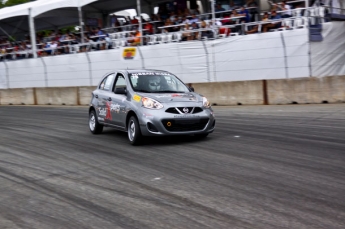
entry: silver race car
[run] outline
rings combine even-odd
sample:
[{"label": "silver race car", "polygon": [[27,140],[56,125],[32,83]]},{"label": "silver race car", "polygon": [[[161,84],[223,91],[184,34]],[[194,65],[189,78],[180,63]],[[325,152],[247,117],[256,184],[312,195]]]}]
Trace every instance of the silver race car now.
[{"label": "silver race car", "polygon": [[136,145],[140,143],[143,136],[182,135],[194,135],[197,137],[202,138],[213,132],[215,128],[215,119],[214,114],[209,102],[205,97],[193,92],[194,90],[186,86],[182,81],[172,74],[166,71],[150,70],[124,70],[107,74],[102,80],[97,88],[93,93],[89,110],[89,125],[90,129],[93,134],[100,134],[105,126],[128,132],[128,138],[131,144]]}]

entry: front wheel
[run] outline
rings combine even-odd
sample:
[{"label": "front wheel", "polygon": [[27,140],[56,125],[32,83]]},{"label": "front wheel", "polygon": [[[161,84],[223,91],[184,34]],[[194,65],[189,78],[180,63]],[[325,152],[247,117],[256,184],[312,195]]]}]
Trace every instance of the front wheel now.
[{"label": "front wheel", "polygon": [[98,134],[102,133],[103,129],[103,125],[100,124],[97,119],[96,112],[93,110],[92,110],[89,115],[89,125],[90,131],[94,134]]},{"label": "front wheel", "polygon": [[128,123],[128,136],[129,142],[133,145],[139,145],[141,143],[142,137],[138,121],[136,117],[132,116],[129,120]]}]

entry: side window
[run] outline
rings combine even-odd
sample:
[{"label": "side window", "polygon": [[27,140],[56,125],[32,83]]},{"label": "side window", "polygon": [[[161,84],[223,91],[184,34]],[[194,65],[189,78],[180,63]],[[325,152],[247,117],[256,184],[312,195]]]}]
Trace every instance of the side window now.
[{"label": "side window", "polygon": [[102,81],[102,82],[99,87],[99,89],[104,90],[109,90],[111,88],[113,80],[114,80],[115,76],[116,75],[112,74],[108,76]]},{"label": "side window", "polygon": [[99,89],[104,90],[105,83],[108,77],[106,77],[106,79],[105,77],[99,87]]},{"label": "side window", "polygon": [[120,74],[118,74],[117,77],[116,84],[115,82],[114,90],[117,88],[126,88],[126,82],[124,76]]}]

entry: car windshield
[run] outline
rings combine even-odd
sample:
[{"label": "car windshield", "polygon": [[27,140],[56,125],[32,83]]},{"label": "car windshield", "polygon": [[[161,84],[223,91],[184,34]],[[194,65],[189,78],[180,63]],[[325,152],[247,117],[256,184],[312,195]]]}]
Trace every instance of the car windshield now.
[{"label": "car windshield", "polygon": [[137,73],[133,73],[129,75],[130,81],[134,91],[138,92],[151,93],[186,93],[190,90],[175,76],[171,74],[164,72],[163,73],[157,72],[139,72]]}]

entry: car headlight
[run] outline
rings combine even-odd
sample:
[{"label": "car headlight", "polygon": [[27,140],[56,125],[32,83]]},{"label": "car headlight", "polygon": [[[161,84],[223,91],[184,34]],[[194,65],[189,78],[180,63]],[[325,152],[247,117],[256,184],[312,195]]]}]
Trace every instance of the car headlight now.
[{"label": "car headlight", "polygon": [[201,98],[204,99],[202,101],[203,107],[208,108],[212,107],[211,106],[210,103],[207,99],[206,97]]},{"label": "car headlight", "polygon": [[157,101],[153,99],[145,97],[142,98],[142,103],[143,107],[151,109],[159,109],[163,108],[163,105]]}]

